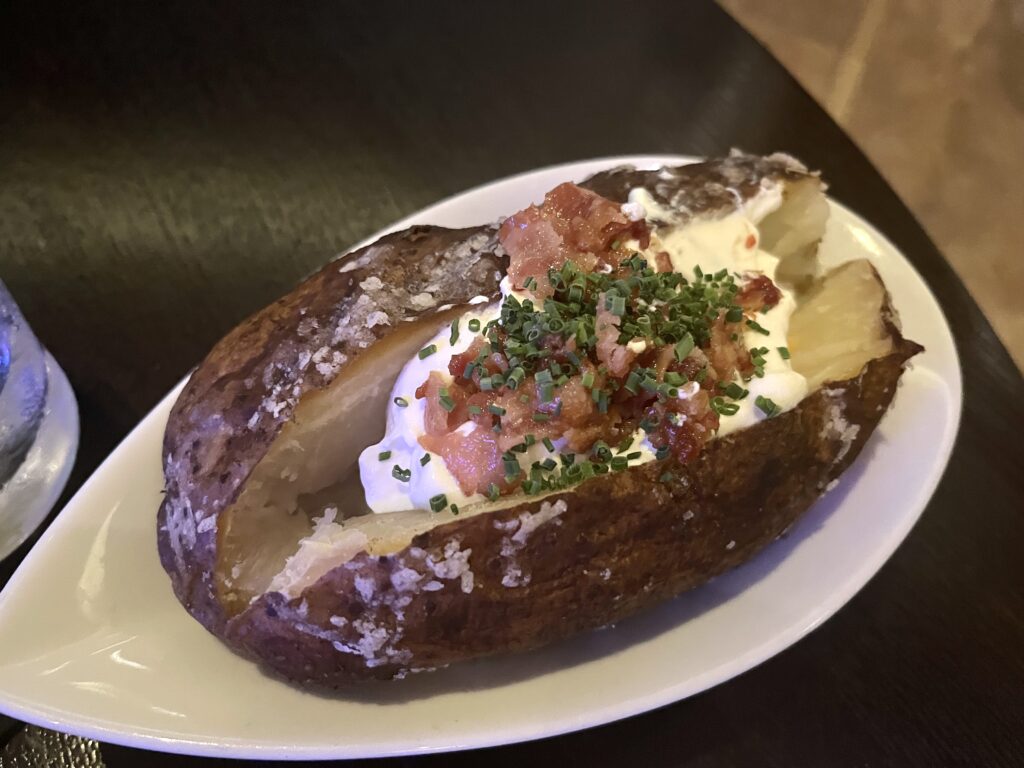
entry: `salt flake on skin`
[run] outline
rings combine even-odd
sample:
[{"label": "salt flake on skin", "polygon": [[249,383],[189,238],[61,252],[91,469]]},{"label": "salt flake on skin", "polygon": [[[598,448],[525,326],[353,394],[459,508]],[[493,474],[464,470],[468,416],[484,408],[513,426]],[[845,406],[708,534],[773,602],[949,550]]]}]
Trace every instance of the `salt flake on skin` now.
[{"label": "salt flake on skin", "polygon": [[427,292],[423,292],[410,297],[410,302],[415,308],[424,309],[434,306],[437,302],[434,296]]},{"label": "salt flake on skin", "polygon": [[366,328],[372,328],[378,325],[390,325],[390,319],[387,313],[378,310],[372,312],[367,316],[366,323]]}]

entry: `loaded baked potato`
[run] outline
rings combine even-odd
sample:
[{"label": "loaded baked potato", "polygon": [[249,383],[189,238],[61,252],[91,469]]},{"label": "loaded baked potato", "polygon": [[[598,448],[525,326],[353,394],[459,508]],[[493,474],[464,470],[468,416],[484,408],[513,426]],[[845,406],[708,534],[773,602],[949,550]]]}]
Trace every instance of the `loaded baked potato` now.
[{"label": "loaded baked potato", "polygon": [[528,649],[623,618],[744,562],[787,529],[855,459],[894,396],[905,363],[922,348],[902,338],[885,287],[868,261],[852,262],[820,276],[815,255],[829,213],[820,179],[788,156],[733,157],[650,172],[624,167],[554,189],[543,201],[499,223],[461,230],[421,226],[390,235],[328,264],[289,294],[243,322],[216,346],[193,374],[171,413],[164,441],[166,494],[158,515],[159,554],[179,600],[207,629],[266,668],[303,685],[337,688],[362,678],[391,678],[473,657]]}]

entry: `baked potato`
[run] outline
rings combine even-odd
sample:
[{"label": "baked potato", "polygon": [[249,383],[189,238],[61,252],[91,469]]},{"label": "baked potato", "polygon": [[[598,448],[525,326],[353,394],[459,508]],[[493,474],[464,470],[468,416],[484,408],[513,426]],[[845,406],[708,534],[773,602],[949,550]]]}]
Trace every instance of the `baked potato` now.
[{"label": "baked potato", "polygon": [[[737,156],[653,172],[618,168],[561,191],[586,210],[548,216],[552,197],[502,222],[459,230],[418,225],[339,258],[229,333],[195,370],[171,412],[163,443],[166,492],[158,514],[158,549],[177,598],[209,631],[271,672],[302,685],[336,689],[365,678],[395,678],[474,657],[524,650],[615,621],[698,585],[750,558],[794,523],[854,460],[891,402],[906,362],[922,348],[902,337],[886,288],[868,261],[851,262],[819,276],[815,254],[829,213],[821,180],[788,156]],[[577,284],[598,318],[595,362],[558,363],[591,384],[587,417],[627,440],[638,423],[654,438],[652,408],[678,429],[642,456],[628,444],[617,454],[578,424],[562,467],[545,475],[537,464],[485,485],[459,481],[459,504],[439,493],[426,504],[401,495],[382,514],[368,477],[377,458],[389,469],[391,450],[377,450],[396,424],[397,381],[451,328],[452,348],[461,317],[482,306],[525,308],[532,288],[535,309],[559,299]],[[751,274],[678,276],[675,253],[700,248],[734,214],[754,229],[731,245],[772,255],[773,279],[762,285]],[[684,330],[664,317],[642,345],[625,332],[631,309],[615,314],[615,295],[640,296],[648,283],[663,291],[703,290],[725,298]],[[492,424],[505,464],[526,442],[510,446],[491,392],[508,390],[515,367],[494,368],[480,355],[447,385],[471,387],[462,435],[449,444],[476,457],[480,447],[462,438]],[[732,329],[733,348],[781,308],[791,301],[779,349],[742,347],[724,364],[714,334]],[[743,394],[759,385],[769,354],[782,375],[802,383],[789,404]],[[562,405],[545,411],[541,367],[526,377],[538,429],[563,419]],[[523,268],[553,226],[564,235],[540,270]],[[585,357],[586,343],[571,348],[551,335],[535,354]],[[439,391],[416,390],[426,409],[453,402],[443,381]],[[450,453],[425,450],[421,466],[455,467]],[[416,466],[394,465],[395,483],[407,483]],[[666,347],[675,351],[647,369],[639,365]],[[744,304],[755,284],[764,289],[757,305]],[[745,417],[737,429],[724,426],[742,407]],[[587,251],[581,231],[586,231],[601,243]],[[512,330],[500,341],[508,364]],[[546,297],[534,276],[547,274]],[[621,378],[611,372],[628,356]],[[593,372],[611,388],[594,386]],[[638,369],[640,387],[628,387]]]}]

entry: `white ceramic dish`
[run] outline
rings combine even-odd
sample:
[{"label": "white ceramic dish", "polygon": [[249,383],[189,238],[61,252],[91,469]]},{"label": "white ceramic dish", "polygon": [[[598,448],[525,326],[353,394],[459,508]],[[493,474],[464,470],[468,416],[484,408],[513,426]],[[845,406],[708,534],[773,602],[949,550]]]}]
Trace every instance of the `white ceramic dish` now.
[{"label": "white ceramic dish", "polygon": [[[744,566],[676,600],[611,629],[590,633],[531,654],[469,663],[397,683],[373,685],[333,699],[306,693],[266,677],[207,633],[177,603],[156,555],[155,516],[161,489],[160,445],[166,418],[180,386],[170,393],[118,447],[61,513],[0,595],[0,711],[30,722],[125,745],[176,752],[250,758],[346,758],[463,749],[534,739],[602,724],[676,701],[726,680],[771,657],[822,623],[868,581],[906,536],[933,493],[953,446],[961,407],[961,378],[950,330],[931,292],[907,261],[876,229],[837,203],[820,254],[827,265],[867,256],[877,266],[901,315],[905,334],[928,348],[905,376],[894,407],[841,483],[798,523],[794,530]],[[453,197],[394,225],[393,230],[424,222],[454,226],[473,225],[519,209],[565,179],[581,179],[600,169],[628,162],[647,167],[686,161],[683,157],[618,157],[570,164],[511,177]]]}]

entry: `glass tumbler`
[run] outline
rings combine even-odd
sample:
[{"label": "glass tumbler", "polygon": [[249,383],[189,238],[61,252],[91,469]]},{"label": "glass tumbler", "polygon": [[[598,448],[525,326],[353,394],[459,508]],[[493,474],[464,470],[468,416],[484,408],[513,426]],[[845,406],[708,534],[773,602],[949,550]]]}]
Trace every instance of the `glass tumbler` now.
[{"label": "glass tumbler", "polygon": [[54,505],[67,480],[77,448],[79,433],[78,411],[73,393],[65,375],[53,359],[39,343],[4,284],[0,281],[0,559],[6,556],[31,535]]}]

